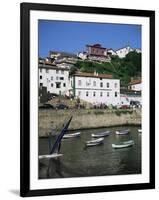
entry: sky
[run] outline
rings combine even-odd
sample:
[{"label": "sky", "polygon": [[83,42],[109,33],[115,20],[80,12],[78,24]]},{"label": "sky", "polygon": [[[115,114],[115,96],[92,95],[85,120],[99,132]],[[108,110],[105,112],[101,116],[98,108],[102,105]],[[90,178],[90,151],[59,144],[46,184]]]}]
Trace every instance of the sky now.
[{"label": "sky", "polygon": [[106,48],[111,48],[116,50],[125,46],[129,44],[133,48],[141,48],[141,26],[139,25],[112,24],[104,23],[77,22],[74,22],[47,20],[39,20],[38,26],[39,42],[39,57],[45,57],[49,56],[49,51],[61,51],[78,54],[76,52],[81,52],[86,50],[86,44],[100,44]]}]

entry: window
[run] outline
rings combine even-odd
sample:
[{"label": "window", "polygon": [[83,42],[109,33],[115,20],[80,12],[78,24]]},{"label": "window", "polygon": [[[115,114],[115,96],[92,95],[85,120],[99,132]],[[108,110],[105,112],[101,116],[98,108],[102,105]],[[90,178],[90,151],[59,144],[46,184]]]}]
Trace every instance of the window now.
[{"label": "window", "polygon": [[40,79],[42,79],[42,76],[40,74]]},{"label": "window", "polygon": [[51,83],[51,87],[53,87],[53,83]]},{"label": "window", "polygon": [[109,83],[107,81],[107,88],[109,88]]},{"label": "window", "polygon": [[46,73],[49,73],[49,71],[50,70],[46,69]]},{"label": "window", "polygon": [[51,80],[53,80],[53,76],[51,76]]},{"label": "window", "polygon": [[43,85],[43,83],[40,83],[40,87],[44,86]]},{"label": "window", "polygon": [[66,83],[63,83],[63,87],[66,87]]},{"label": "window", "polygon": [[86,96],[90,95],[89,94],[87,90],[86,92]]},{"label": "window", "polygon": [[56,70],[56,74],[59,74],[59,70]]},{"label": "window", "polygon": [[103,93],[101,91],[100,94],[101,98],[103,95]]},{"label": "window", "polygon": [[117,92],[115,92],[115,97],[117,97]]},{"label": "window", "polygon": [[96,81],[93,81],[93,86],[96,86]]},{"label": "window", "polygon": [[100,85],[100,87],[103,87],[103,82],[101,82]]},{"label": "window", "polygon": [[42,72],[42,68],[40,68],[40,72]]},{"label": "window", "polygon": [[116,83],[115,82],[114,87],[117,88],[118,84]]},{"label": "window", "polygon": [[107,92],[107,97],[109,97],[109,92]]},{"label": "window", "polygon": [[93,92],[93,96],[95,97],[96,96],[96,92]]},{"label": "window", "polygon": [[64,72],[65,71],[61,70],[61,74],[64,74]]},{"label": "window", "polygon": [[56,83],[56,88],[61,88],[61,83]]},{"label": "window", "polygon": [[64,77],[60,77],[60,80],[64,80]]},{"label": "window", "polygon": [[81,86],[81,80],[78,80],[78,85]]},{"label": "window", "polygon": [[58,77],[56,77],[56,80],[58,80]]},{"label": "window", "polygon": [[89,86],[90,85],[88,81],[86,81],[86,86]]},{"label": "window", "polygon": [[102,78],[99,79],[102,80]]}]

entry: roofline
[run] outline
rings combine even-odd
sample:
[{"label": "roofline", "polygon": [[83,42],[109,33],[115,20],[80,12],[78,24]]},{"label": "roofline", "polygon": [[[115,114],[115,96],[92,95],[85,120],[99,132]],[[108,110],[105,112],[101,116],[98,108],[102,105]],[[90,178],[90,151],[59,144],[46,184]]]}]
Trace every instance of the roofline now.
[{"label": "roofline", "polygon": [[107,50],[105,49],[108,49],[103,47],[99,47],[97,46],[98,47],[91,45],[85,45],[88,47],[93,47],[103,49]]},{"label": "roofline", "polygon": [[[57,65],[45,64],[40,64],[39,63],[38,68],[50,69],[61,70],[65,71],[69,71],[69,69],[65,68],[58,67]],[[40,67],[40,65],[41,65],[41,66]],[[47,66],[46,67],[46,65],[47,65]]]},{"label": "roofline", "polygon": [[127,47],[129,47],[134,50],[130,45],[127,45],[123,47],[116,50],[117,51],[123,49]]},{"label": "roofline", "polygon": [[140,81],[136,83],[129,83],[128,86],[131,85],[141,84],[143,82],[141,81]]},{"label": "roofline", "polygon": [[71,76],[85,77],[99,78],[105,79],[109,79],[120,80],[118,79],[114,79],[112,75],[111,74],[107,75],[112,77],[104,77],[100,75],[104,75],[105,74],[100,74],[96,75],[92,74],[93,75],[87,74],[89,75],[85,74],[74,74]]}]

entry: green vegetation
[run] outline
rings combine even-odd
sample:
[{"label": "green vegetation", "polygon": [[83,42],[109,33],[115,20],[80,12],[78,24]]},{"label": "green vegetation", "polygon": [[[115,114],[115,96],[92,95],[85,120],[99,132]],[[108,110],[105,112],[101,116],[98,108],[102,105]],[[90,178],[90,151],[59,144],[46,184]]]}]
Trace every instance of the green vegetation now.
[{"label": "green vegetation", "polygon": [[121,81],[121,86],[123,86],[127,85],[130,81],[131,77],[136,77],[141,76],[141,53],[138,53],[134,51],[127,54],[125,58],[121,59],[117,56],[112,56],[111,58],[111,62],[101,63],[94,62],[88,61],[79,61],[71,68],[70,73],[70,74],[74,74],[77,70],[80,70],[82,72],[89,72],[93,73],[95,70],[97,73],[106,74],[112,74],[114,79],[115,78],[122,80]]},{"label": "green vegetation", "polygon": [[115,113],[118,117],[119,116],[122,114],[132,114],[133,112],[133,110],[116,110]]}]

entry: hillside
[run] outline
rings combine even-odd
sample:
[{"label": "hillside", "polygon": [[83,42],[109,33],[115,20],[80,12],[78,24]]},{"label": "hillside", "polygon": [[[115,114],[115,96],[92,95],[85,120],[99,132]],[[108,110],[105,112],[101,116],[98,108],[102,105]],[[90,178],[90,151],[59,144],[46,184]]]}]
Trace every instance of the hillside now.
[{"label": "hillside", "polygon": [[130,81],[131,77],[134,77],[141,76],[141,53],[134,52],[130,52],[125,58],[121,59],[117,56],[112,56],[110,64],[109,62],[105,63],[100,63],[88,61],[77,61],[77,63],[71,68],[70,73],[72,74],[79,70],[82,72],[93,72],[95,71],[102,74],[112,74],[113,76],[113,78],[117,78],[121,80],[121,86],[123,86],[127,85]]}]

